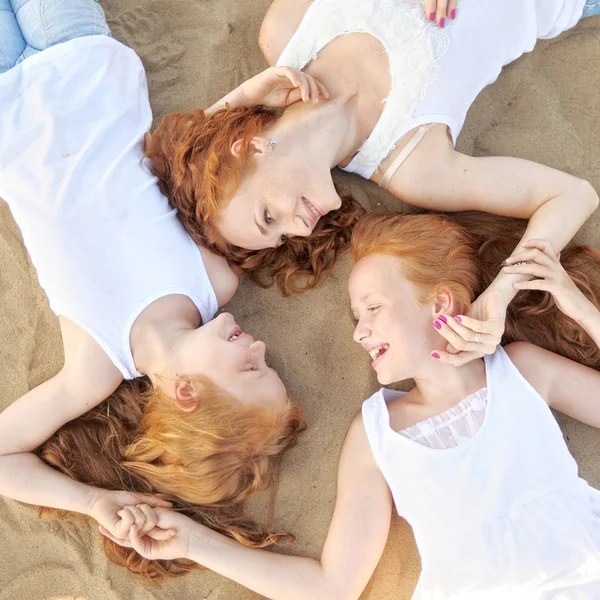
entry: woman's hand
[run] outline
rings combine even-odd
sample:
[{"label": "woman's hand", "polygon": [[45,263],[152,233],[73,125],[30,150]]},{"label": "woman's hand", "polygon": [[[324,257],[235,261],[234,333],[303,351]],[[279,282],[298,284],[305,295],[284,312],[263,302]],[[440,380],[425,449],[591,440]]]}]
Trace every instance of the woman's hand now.
[{"label": "woman's hand", "polygon": [[457,10],[457,4],[458,0],[425,0],[425,12],[427,20],[431,22],[436,22],[443,29],[448,23],[448,19],[453,20],[456,18]]},{"label": "woman's hand", "polygon": [[432,353],[433,357],[444,363],[456,366],[461,366],[473,360],[495,352],[504,332],[507,304],[506,296],[498,290],[489,288],[471,305],[470,316],[458,315],[454,317],[447,315],[439,315],[433,325],[448,342],[447,350]]},{"label": "woman's hand", "polygon": [[[521,245],[526,249],[505,260],[507,266],[503,267],[504,272],[512,274],[528,275],[533,279],[513,284],[516,290],[539,290],[551,293],[558,308],[569,317],[579,323],[583,323],[589,316],[598,312],[592,302],[588,300],[572,280],[561,264],[559,258],[552,245],[549,241],[541,240],[530,240]],[[514,263],[525,263],[518,265]]]},{"label": "woman's hand", "polygon": [[300,101],[317,103],[321,98],[326,99],[330,97],[328,92],[322,83],[313,77],[301,71],[286,67],[271,67],[248,80],[240,86],[248,106],[261,105],[272,107],[285,107]]},{"label": "woman's hand", "polygon": [[189,553],[190,538],[191,528],[197,524],[187,517],[174,511],[162,508],[150,509],[152,513],[152,528],[148,528],[149,523],[136,519],[132,508],[142,509],[140,505],[136,507],[130,507],[123,511],[129,513],[126,521],[136,520],[131,525],[125,536],[116,536],[100,524],[99,530],[103,535],[119,545],[133,549],[144,558],[151,560],[170,560],[187,557]]},{"label": "woman's hand", "polygon": [[98,490],[87,514],[98,522],[103,529],[117,538],[123,539],[128,537],[131,527],[136,524],[141,535],[153,529],[156,525],[156,518],[153,508],[163,507],[168,509],[173,505],[165,500],[150,495],[116,491]]}]

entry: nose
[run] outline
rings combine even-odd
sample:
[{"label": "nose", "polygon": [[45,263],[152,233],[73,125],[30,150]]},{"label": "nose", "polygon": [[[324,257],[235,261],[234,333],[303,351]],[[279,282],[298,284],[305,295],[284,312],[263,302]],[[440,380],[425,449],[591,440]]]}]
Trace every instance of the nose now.
[{"label": "nose", "polygon": [[354,342],[361,343],[370,336],[370,329],[366,326],[362,320],[359,320],[356,325],[353,335]]},{"label": "nose", "polygon": [[254,342],[249,346],[249,350],[255,354],[262,362],[265,362],[266,348],[266,344],[262,341],[259,340]]}]

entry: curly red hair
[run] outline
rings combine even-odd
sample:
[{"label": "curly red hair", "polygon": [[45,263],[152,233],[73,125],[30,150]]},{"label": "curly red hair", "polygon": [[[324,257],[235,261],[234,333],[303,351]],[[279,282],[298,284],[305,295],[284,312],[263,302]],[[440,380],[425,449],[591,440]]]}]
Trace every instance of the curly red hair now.
[{"label": "curly red hair", "polygon": [[[177,211],[184,227],[194,241],[225,257],[238,272],[245,272],[258,284],[265,287],[275,282],[283,294],[311,289],[328,278],[332,271],[337,255],[349,246],[351,229],[365,211],[358,202],[349,197],[345,198],[340,209],[321,218],[309,237],[292,237],[281,247],[258,250],[247,250],[228,243],[218,232],[215,223],[220,210],[234,194],[243,178],[252,172],[254,165],[249,142],[278,117],[277,113],[262,106],[233,109],[229,107],[208,115],[201,110],[185,113],[168,113],[153,132],[145,136],[144,152],[151,162],[152,172],[158,177],[160,189]],[[235,140],[242,140],[239,156],[232,155],[231,148]]]}]

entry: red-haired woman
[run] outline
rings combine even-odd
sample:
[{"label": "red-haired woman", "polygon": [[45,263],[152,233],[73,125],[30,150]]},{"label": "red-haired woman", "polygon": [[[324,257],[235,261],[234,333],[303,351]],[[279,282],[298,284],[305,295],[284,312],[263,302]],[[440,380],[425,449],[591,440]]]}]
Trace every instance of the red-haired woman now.
[{"label": "red-haired woman", "polygon": [[[280,454],[294,442],[304,420],[275,371],[265,363],[265,344],[244,333],[230,314],[213,315],[235,293],[238,279],[224,260],[193,243],[145,165],[141,165],[143,137],[152,120],[143,65],[135,53],[110,37],[102,9],[95,0],[0,0],[0,196],[8,203],[61,329],[66,360],[60,372],[13,403],[0,417],[0,493],[24,502],[89,514],[116,533],[123,524],[117,511],[144,492],[166,493],[202,521],[253,545],[267,545],[276,538],[242,515],[240,500],[270,483]],[[226,98],[229,103],[271,102],[278,106],[297,100],[308,85],[316,95],[323,90],[310,76],[283,68],[270,69],[245,83]],[[75,419],[41,455],[78,482],[47,466],[32,452],[62,426]],[[112,395],[111,399],[84,419],[76,419]]]},{"label": "red-haired woman", "polygon": [[[202,111],[168,115],[146,142],[146,152],[166,194],[193,238],[209,245],[258,279],[274,278],[286,293],[303,286],[310,287],[329,273],[337,252],[348,245],[348,230],[361,211],[355,202],[340,199],[332,181],[331,168],[338,166],[376,182],[407,203],[429,209],[448,211],[477,210],[502,215],[531,219],[526,238],[548,238],[559,251],[598,204],[598,196],[590,184],[572,175],[522,159],[502,157],[470,157],[453,149],[468,110],[481,89],[496,79],[503,66],[534,48],[537,39],[554,37],[576,24],[580,18],[600,12],[599,2],[578,0],[465,0],[461,2],[396,0],[275,0],[264,19],[259,42],[268,64],[298,68],[321,79],[332,96],[327,102],[295,104],[280,114],[258,107],[217,112],[207,117]],[[504,309],[512,297],[512,287],[498,280],[493,286],[499,298],[478,302],[473,313],[494,325],[499,342]],[[551,211],[557,216],[554,226],[540,230],[539,215]]]},{"label": "red-haired woman", "polygon": [[[523,600],[594,599],[600,597],[600,493],[581,478],[550,408],[599,428],[598,394],[600,390],[600,252],[585,247],[564,251],[561,264],[549,241],[532,240],[503,267],[509,273],[536,277],[516,287],[526,291],[519,314],[509,318],[511,343],[490,355],[457,368],[439,362],[446,341],[453,343],[471,321],[466,314],[482,283],[495,275],[501,253],[508,253],[518,236],[512,223],[491,223],[478,214],[460,225],[443,216],[370,213],[353,230],[352,249],[355,262],[348,286],[356,324],[354,338],[366,351],[381,384],[413,378],[416,385],[408,394],[383,388],[365,401],[347,436],[340,459],[336,507],[320,561],[249,549],[167,509],[156,509],[158,528],[141,537],[138,528],[147,524],[137,508],[130,513],[130,542],[115,539],[153,560],[185,557],[220,573],[273,600],[357,599],[371,577],[386,544],[393,506],[411,524],[422,560],[422,572],[413,598],[421,600]],[[495,232],[494,245],[469,231],[477,226]],[[585,362],[587,366],[521,340],[538,340],[558,352]]]}]

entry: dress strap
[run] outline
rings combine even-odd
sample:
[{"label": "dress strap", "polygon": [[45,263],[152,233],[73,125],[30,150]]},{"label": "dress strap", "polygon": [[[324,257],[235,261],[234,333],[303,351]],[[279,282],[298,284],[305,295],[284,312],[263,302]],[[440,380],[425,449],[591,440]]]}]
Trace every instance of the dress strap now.
[{"label": "dress strap", "polygon": [[392,178],[396,172],[431,128],[431,124],[424,124],[419,127],[408,143],[402,150],[385,172],[378,186],[386,190]]}]

